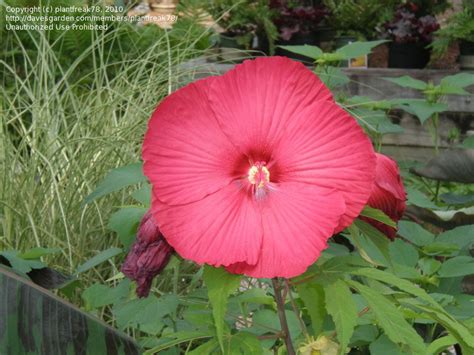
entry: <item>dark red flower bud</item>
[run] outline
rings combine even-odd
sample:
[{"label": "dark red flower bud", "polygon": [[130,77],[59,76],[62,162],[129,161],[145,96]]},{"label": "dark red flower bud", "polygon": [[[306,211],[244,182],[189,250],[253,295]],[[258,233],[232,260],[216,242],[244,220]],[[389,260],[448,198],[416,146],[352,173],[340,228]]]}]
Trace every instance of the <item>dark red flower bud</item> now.
[{"label": "dark red flower bud", "polygon": [[148,296],[153,278],[161,272],[167,264],[171,255],[174,251],[164,238],[159,229],[151,213],[147,212],[142,219],[138,229],[137,238],[133,245],[122,266],[121,271],[129,278],[137,282],[137,288],[136,292],[139,297],[144,297]]},{"label": "dark red flower bud", "polygon": [[[399,172],[397,163],[385,155],[376,153],[376,177],[368,203],[368,205],[382,211],[396,223],[400,220],[406,208],[406,193]],[[362,217],[362,219],[371,224],[391,239],[395,238],[397,231],[396,229],[368,218]]]}]

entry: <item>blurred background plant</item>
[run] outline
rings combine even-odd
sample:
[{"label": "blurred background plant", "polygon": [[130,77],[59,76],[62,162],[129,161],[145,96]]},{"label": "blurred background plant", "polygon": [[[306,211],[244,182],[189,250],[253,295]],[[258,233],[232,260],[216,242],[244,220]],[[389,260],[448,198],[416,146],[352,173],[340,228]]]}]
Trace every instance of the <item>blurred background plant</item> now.
[{"label": "blurred background plant", "polygon": [[[203,3],[204,8],[208,11],[224,32],[220,35],[222,46],[239,46],[245,49],[263,49],[272,53],[274,49],[274,43],[278,36],[278,32],[273,20],[277,13],[270,8],[269,2],[265,0],[252,1],[248,0],[237,1],[227,0],[216,0]],[[233,40],[236,44],[231,44]]]}]

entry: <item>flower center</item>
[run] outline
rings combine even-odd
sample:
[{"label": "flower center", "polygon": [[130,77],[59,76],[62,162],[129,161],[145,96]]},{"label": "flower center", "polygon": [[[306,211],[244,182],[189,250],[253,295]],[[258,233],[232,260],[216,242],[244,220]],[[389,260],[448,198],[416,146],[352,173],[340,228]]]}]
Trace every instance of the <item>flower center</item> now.
[{"label": "flower center", "polygon": [[249,170],[248,173],[248,178],[249,182],[257,188],[261,188],[265,186],[266,184],[270,182],[270,173],[264,162],[258,162],[254,164],[253,164]]}]

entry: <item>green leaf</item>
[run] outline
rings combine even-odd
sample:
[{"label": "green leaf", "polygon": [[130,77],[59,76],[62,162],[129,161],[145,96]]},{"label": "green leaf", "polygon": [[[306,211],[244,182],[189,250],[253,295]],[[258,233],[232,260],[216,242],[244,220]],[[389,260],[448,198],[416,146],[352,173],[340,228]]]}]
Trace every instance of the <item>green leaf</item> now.
[{"label": "green leaf", "polygon": [[359,219],[356,219],[353,224],[360,230],[361,234],[358,241],[360,242],[359,248],[362,248],[367,254],[368,252],[369,257],[377,261],[383,265],[389,266],[391,264],[391,260],[389,252],[389,248],[390,240],[382,233],[371,225]]},{"label": "green leaf", "polygon": [[134,191],[131,195],[136,201],[140,203],[146,207],[150,207],[151,203],[151,193],[152,195],[151,189],[151,185],[149,184],[144,184],[141,188]]},{"label": "green leaf", "polygon": [[170,315],[176,311],[179,301],[174,295],[165,295],[158,298],[153,295],[151,295],[146,298],[136,299],[123,303],[117,303],[113,306],[112,310],[117,322],[118,328],[125,329],[128,327],[133,327],[149,334],[157,336],[164,326],[164,317]]},{"label": "green leaf", "polygon": [[442,337],[435,340],[428,346],[427,350],[427,354],[430,355],[438,355],[451,346],[457,343],[457,342],[456,338],[451,335],[447,335]]},{"label": "green leaf", "polygon": [[334,283],[330,284],[325,287],[325,300],[327,311],[331,316],[335,324],[336,332],[341,348],[342,354],[349,343],[357,323],[357,317],[358,317],[356,305],[352,297],[352,294],[348,286],[341,280],[339,280]]},{"label": "green leaf", "polygon": [[[257,335],[271,333],[275,333],[280,331],[280,324],[277,312],[269,309],[262,309],[255,312],[253,316],[253,327],[248,329]],[[285,313],[290,333],[293,339],[295,339],[301,334],[301,330],[298,319],[293,311],[286,310]]]},{"label": "green leaf", "polygon": [[259,288],[251,288],[234,297],[233,296],[233,300],[244,303],[252,303],[268,305],[273,306],[275,302],[272,296],[268,295],[263,289]]},{"label": "green leaf", "polygon": [[211,266],[205,265],[204,268],[203,278],[208,290],[208,294],[209,300],[212,306],[212,311],[215,322],[216,332],[222,351],[224,351],[224,343],[223,339],[224,335],[224,319],[227,307],[228,297],[239,287],[241,279],[241,275],[230,274],[223,268],[215,268]]},{"label": "green leaf", "polygon": [[418,246],[424,246],[433,243],[435,236],[423,228],[419,224],[409,221],[405,221],[401,220],[403,221],[399,221],[399,227],[398,234],[407,240],[414,244]]},{"label": "green leaf", "polygon": [[119,190],[125,187],[147,181],[146,177],[142,174],[142,162],[133,164],[117,168],[110,171],[102,182],[97,186],[96,190],[86,197],[83,204],[87,204],[98,198]]},{"label": "green leaf", "polygon": [[425,90],[428,86],[429,85],[425,82],[420,80],[418,80],[406,75],[401,77],[393,78],[386,77],[382,79],[389,81],[398,85],[402,87],[415,89],[418,90]]},{"label": "green leaf", "polygon": [[474,225],[466,225],[464,226],[458,227],[440,234],[436,238],[436,242],[441,242],[455,244],[460,248],[458,249],[463,249],[471,246],[474,242]]},{"label": "green leaf", "polygon": [[379,270],[374,268],[365,268],[350,272],[355,275],[363,276],[392,285],[398,288],[403,291],[413,295],[427,302],[437,309],[441,312],[445,312],[441,306],[429,295],[426,292],[426,291],[414,284],[409,281],[400,278],[386,271]]},{"label": "green leaf", "polygon": [[46,267],[45,264],[37,260],[30,260],[24,259],[18,256],[19,252],[14,250],[12,251],[5,251],[0,253],[0,255],[6,258],[10,264],[13,270],[17,271],[25,275],[33,269],[40,269]]},{"label": "green leaf", "polygon": [[379,40],[375,41],[366,41],[364,42],[358,41],[350,43],[338,49],[337,49],[335,53],[339,54],[343,60],[346,60],[362,56],[367,55],[372,51],[372,49],[383,43],[388,42],[385,40]]},{"label": "green leaf", "polygon": [[98,265],[123,252],[122,248],[112,247],[110,248],[105,250],[99,253],[78,267],[76,271],[76,274],[82,273]]},{"label": "green leaf", "polygon": [[395,239],[389,246],[389,251],[392,261],[398,264],[413,267],[417,264],[418,258],[419,257],[418,252],[414,246],[400,239]]},{"label": "green leaf", "polygon": [[427,198],[424,194],[417,190],[409,186],[406,190],[408,199],[408,204],[415,205],[421,207],[430,209],[434,209],[439,208],[432,201]]},{"label": "green leaf", "polygon": [[111,288],[105,285],[96,283],[88,288],[82,293],[82,297],[86,304],[86,309],[90,310],[113,304],[125,299],[126,299],[129,293],[130,285],[130,281],[127,279],[123,279],[117,287]]},{"label": "green leaf", "polygon": [[405,344],[408,346],[418,354],[424,354],[426,350],[423,340],[412,327],[404,318],[401,312],[387,298],[368,287],[351,280],[345,280],[348,284],[358,290],[359,292],[367,301],[371,310],[374,314],[380,327],[382,328],[389,339],[395,343],[400,343]]},{"label": "green leaf", "polygon": [[460,73],[453,75],[445,77],[440,81],[440,86],[446,85],[455,87],[464,88],[469,86],[474,85],[474,74],[463,72],[464,73]]},{"label": "green leaf", "polygon": [[47,354],[68,353],[87,354],[140,354],[141,350],[134,340],[89,314],[31,282],[5,269],[0,266],[0,329],[0,354]]},{"label": "green leaf", "polygon": [[445,278],[448,277],[453,277],[469,275],[474,274],[474,259],[469,256],[460,256],[449,259],[442,263],[440,270],[438,271],[438,275]]},{"label": "green leaf", "polygon": [[61,248],[48,248],[36,247],[38,248],[33,248],[26,251],[17,255],[19,257],[23,259],[31,260],[38,259],[43,256],[57,253],[61,252]]},{"label": "green leaf", "polygon": [[444,103],[431,103],[426,101],[422,99],[406,99],[404,104],[398,106],[398,108],[402,109],[418,117],[418,118],[422,124],[434,114],[437,113],[443,112],[448,110],[448,105]]},{"label": "green leaf", "polygon": [[402,355],[407,353],[401,351],[400,347],[389,339],[386,335],[381,335],[379,338],[369,345],[370,355]]},{"label": "green leaf", "polygon": [[323,330],[323,323],[326,316],[326,311],[324,297],[324,290],[322,286],[315,283],[298,283],[297,288],[298,293],[306,308],[311,319],[312,326],[315,336],[318,336]]},{"label": "green leaf", "polygon": [[[159,345],[155,347],[144,352],[145,355],[157,354],[164,350],[180,344],[210,338],[214,336],[214,334],[206,331],[183,331],[179,332],[176,332],[160,340],[164,341]],[[173,339],[167,339],[171,337]]]},{"label": "green leaf", "polygon": [[392,227],[396,228],[397,226],[396,222],[395,222],[388,217],[384,212],[378,209],[370,207],[371,206],[366,205],[360,214],[362,216],[370,218],[374,220],[385,224]]},{"label": "green leaf", "polygon": [[111,215],[107,227],[112,231],[116,232],[124,248],[128,249],[134,241],[138,226],[139,226],[140,222],[147,210],[146,208],[138,207],[126,207],[120,209]]},{"label": "green leaf", "polygon": [[314,60],[318,59],[323,53],[321,49],[316,46],[306,45],[297,45],[293,46],[277,46],[287,51],[304,56],[305,56]]},{"label": "green leaf", "polygon": [[349,83],[350,81],[349,77],[341,70],[341,68],[329,66],[329,67],[322,68],[316,67],[315,72],[319,77],[321,81],[331,89],[334,89],[345,85]]},{"label": "green leaf", "polygon": [[450,243],[442,243],[436,241],[428,245],[426,245],[422,248],[422,252],[428,255],[435,256],[452,256],[458,254],[459,250],[459,248],[456,244]]},{"label": "green leaf", "polygon": [[[228,350],[224,353],[227,354],[258,355],[263,353],[262,345],[257,337],[253,334],[243,331],[239,331],[237,334],[226,337],[226,348]],[[204,352],[200,352],[199,354],[204,354]]]},{"label": "green leaf", "polygon": [[418,264],[420,268],[424,274],[430,276],[436,272],[438,271],[441,266],[441,262],[437,260],[430,257],[424,257],[426,258],[421,258],[418,262]]}]

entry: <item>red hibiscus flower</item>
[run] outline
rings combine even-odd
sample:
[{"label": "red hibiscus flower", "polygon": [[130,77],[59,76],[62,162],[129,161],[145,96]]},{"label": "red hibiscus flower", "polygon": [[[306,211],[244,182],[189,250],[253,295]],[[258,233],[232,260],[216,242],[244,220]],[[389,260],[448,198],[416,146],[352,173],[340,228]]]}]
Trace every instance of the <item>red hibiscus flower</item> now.
[{"label": "red hibiscus flower", "polygon": [[137,288],[136,292],[139,297],[144,297],[148,296],[153,278],[161,272],[167,264],[171,255],[174,252],[172,248],[163,237],[150,212],[147,212],[143,218],[138,229],[137,238],[120,270],[129,278],[137,282]]},{"label": "red hibiscus flower", "polygon": [[169,243],[181,256],[196,262],[225,267],[231,272],[257,277],[292,277],[304,272],[327,246],[327,239],[350,224],[368,201],[375,175],[375,156],[370,141],[355,121],[332,100],[332,95],[317,76],[300,63],[281,57],[268,57],[244,62],[223,75],[200,80],[174,92],[159,105],[150,120],[143,147],[144,172],[153,186],[152,210],[161,231]]},{"label": "red hibiscus flower", "polygon": [[[394,221],[397,222],[401,219],[406,207],[406,193],[399,172],[397,163],[385,155],[376,153],[376,176],[372,191],[368,203],[369,206],[381,210]],[[383,233],[388,237],[393,240],[398,230],[379,222],[367,218],[363,218]]]}]

